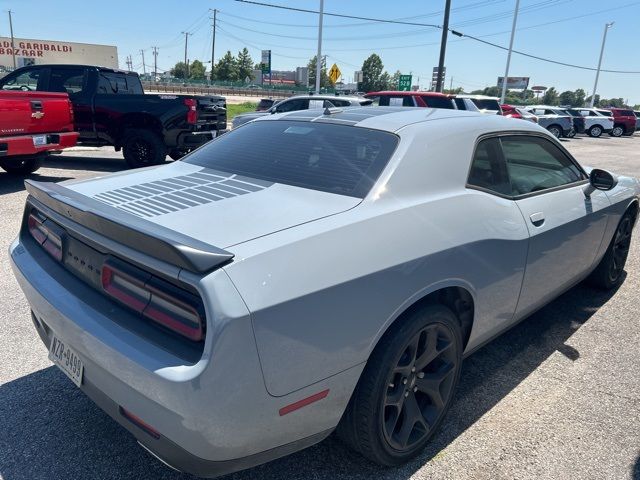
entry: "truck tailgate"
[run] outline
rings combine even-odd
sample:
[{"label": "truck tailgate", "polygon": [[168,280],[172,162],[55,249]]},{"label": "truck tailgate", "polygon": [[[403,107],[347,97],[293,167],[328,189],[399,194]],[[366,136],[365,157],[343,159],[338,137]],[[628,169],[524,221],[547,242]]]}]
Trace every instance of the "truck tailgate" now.
[{"label": "truck tailgate", "polygon": [[66,93],[31,92],[13,91],[0,91],[0,136],[9,136],[13,135],[66,132],[73,131],[72,114],[72,108]]}]

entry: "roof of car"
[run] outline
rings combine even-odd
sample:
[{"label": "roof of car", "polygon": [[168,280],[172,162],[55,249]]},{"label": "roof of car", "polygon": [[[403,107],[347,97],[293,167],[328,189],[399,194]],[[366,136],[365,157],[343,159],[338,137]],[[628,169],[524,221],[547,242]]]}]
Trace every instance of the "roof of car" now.
[{"label": "roof of car", "polygon": [[28,68],[32,67],[43,68],[94,68],[100,71],[113,72],[128,74],[133,74],[138,75],[137,72],[130,71],[96,65],[78,64],[39,64],[35,65],[28,65],[20,68]]},{"label": "roof of car", "polygon": [[285,100],[294,99],[319,99],[323,100],[340,99],[352,101],[359,102],[363,100],[363,98],[358,96],[339,95],[325,94],[304,94],[300,95],[291,96]]},{"label": "roof of car", "polygon": [[[350,107],[329,109],[320,114],[318,110],[303,110],[261,117],[255,121],[270,121],[289,120],[328,123],[382,130],[395,132],[406,126],[417,123],[437,121],[458,122],[465,120],[460,126],[471,128],[480,125],[486,127],[487,131],[520,130],[525,129],[529,130],[540,131],[540,127],[534,124],[529,125],[519,124],[508,118],[496,115],[492,116],[473,111],[446,109],[367,106],[369,107]],[[470,119],[475,120],[473,124],[465,121]]]},{"label": "roof of car", "polygon": [[495,97],[483,95],[463,94],[457,94],[456,96],[459,98],[480,99],[489,99],[499,101],[499,97]]},{"label": "roof of car", "polygon": [[450,97],[450,95],[438,92],[420,91],[396,91],[389,90],[385,91],[369,92],[364,97],[379,95],[384,95],[407,96],[415,96],[413,95],[421,96],[444,97]]}]

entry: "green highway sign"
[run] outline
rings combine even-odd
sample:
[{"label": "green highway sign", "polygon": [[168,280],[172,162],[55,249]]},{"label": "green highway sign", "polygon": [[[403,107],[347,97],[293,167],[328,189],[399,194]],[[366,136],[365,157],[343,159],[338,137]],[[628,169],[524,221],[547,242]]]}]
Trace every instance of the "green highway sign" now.
[{"label": "green highway sign", "polygon": [[398,90],[401,91],[409,91],[411,90],[412,82],[412,75],[400,75],[398,85]]}]

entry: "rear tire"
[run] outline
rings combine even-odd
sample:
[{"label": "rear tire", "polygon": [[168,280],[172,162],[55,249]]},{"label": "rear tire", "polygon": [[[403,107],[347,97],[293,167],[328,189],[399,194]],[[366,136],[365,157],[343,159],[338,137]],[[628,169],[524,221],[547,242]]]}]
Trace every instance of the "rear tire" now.
[{"label": "rear tire", "polygon": [[562,128],[557,125],[552,125],[547,128],[550,133],[555,137],[559,139],[562,135]]},{"label": "rear tire", "polygon": [[0,160],[0,167],[10,174],[19,175],[27,175],[39,170],[46,155],[25,155],[23,156],[18,156],[7,158]]},{"label": "rear tire", "polygon": [[462,335],[458,320],[451,310],[441,305],[430,305],[416,311],[393,325],[380,341],[369,359],[338,428],[338,435],[352,448],[376,463],[387,466],[399,465],[420,454],[439,426],[448,410],[458,382],[462,360]]},{"label": "rear tire", "polygon": [[125,132],[123,144],[123,153],[125,161],[130,168],[136,168],[162,164],[165,160],[167,151],[163,141],[157,134],[150,130],[144,129],[132,129]]},{"label": "rear tire", "polygon": [[612,239],[603,257],[595,269],[586,280],[592,285],[598,288],[605,290],[613,289],[620,284],[623,278],[624,267],[628,256],[632,233],[637,213],[632,211],[627,211],[620,220]]},{"label": "rear tire", "polygon": [[594,137],[592,138],[597,138],[601,136],[603,132],[603,129],[599,125],[595,125],[590,128],[588,132],[589,136]]},{"label": "rear tire", "polygon": [[566,138],[572,139],[573,138],[576,136],[576,131],[573,127],[566,135]]}]

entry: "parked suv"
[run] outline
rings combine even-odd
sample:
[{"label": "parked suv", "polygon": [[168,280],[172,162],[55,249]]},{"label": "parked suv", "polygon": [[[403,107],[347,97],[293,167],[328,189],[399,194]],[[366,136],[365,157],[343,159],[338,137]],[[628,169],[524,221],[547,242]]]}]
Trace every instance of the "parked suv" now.
[{"label": "parked suv", "polygon": [[634,115],[636,116],[636,131],[639,130],[640,130],[640,111],[634,111]]},{"label": "parked suv", "polygon": [[381,91],[367,93],[365,97],[372,99],[375,106],[392,106],[421,107],[478,111],[478,109],[471,100],[453,95],[436,92],[414,91]]},{"label": "parked suv", "polygon": [[575,130],[572,116],[567,112],[563,111],[557,107],[541,106],[526,106],[525,110],[537,116],[539,125],[545,128],[557,138],[564,137],[570,138],[575,135]]},{"label": "parked suv", "polygon": [[585,124],[585,133],[594,138],[600,137],[604,133],[609,133],[613,130],[614,121],[613,117],[604,115],[594,108],[577,108],[575,109],[571,109],[576,111],[584,118]]},{"label": "parked suv", "polygon": [[254,119],[271,114],[319,108],[348,107],[353,106],[367,106],[373,103],[372,99],[367,99],[357,96],[319,95],[298,95],[278,102],[274,104],[269,108],[263,111],[259,111],[238,115],[232,120],[232,127],[236,128]]},{"label": "parked suv", "polygon": [[612,117],[614,121],[613,129],[609,134],[614,137],[619,137],[623,135],[630,136],[635,132],[636,128],[637,119],[632,109],[612,108],[608,109],[598,109],[598,111],[604,115]]}]

